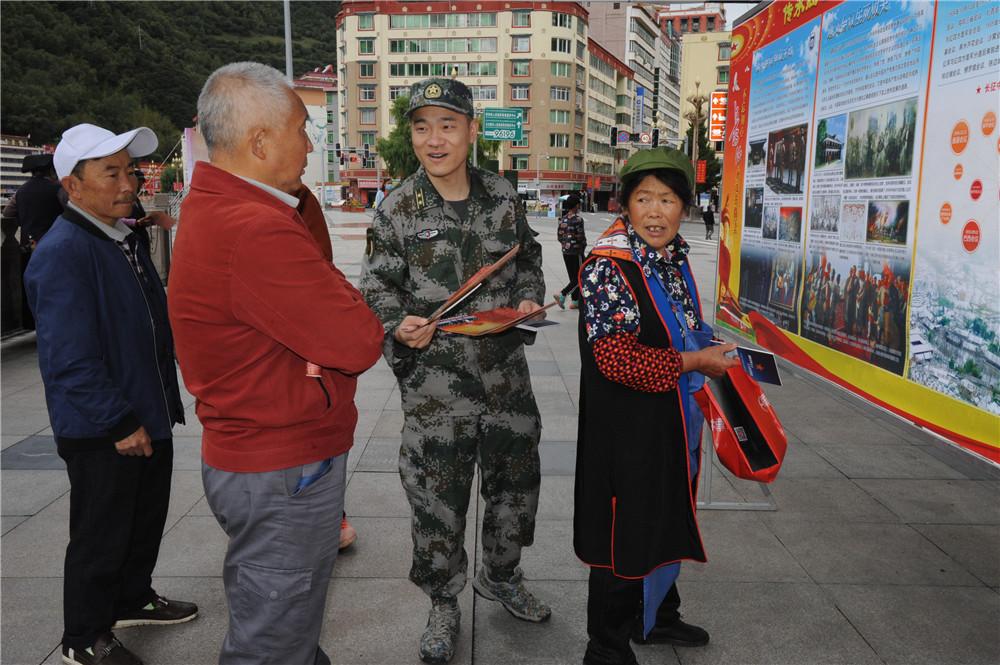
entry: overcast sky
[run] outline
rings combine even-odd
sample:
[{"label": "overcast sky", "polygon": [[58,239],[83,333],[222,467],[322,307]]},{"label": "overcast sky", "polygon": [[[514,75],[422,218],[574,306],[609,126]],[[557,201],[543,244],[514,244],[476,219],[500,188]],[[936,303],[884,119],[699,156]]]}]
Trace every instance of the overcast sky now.
[{"label": "overcast sky", "polygon": [[754,2],[727,2],[726,5],[727,29],[732,30],[734,21],[751,9],[758,3]]}]

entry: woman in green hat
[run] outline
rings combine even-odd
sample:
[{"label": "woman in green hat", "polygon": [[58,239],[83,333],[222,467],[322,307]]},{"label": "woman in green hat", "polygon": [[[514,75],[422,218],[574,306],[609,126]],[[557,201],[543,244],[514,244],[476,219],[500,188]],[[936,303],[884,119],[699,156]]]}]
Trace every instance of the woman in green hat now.
[{"label": "woman in green hat", "polygon": [[623,212],[595,244],[580,273],[580,346],[582,365],[575,493],[574,546],[579,558],[591,566],[588,601],[588,643],[584,661],[588,665],[631,665],[637,661],[629,643],[663,642],[690,647],[708,644],[708,632],[681,620],[675,583],[681,559],[706,560],[694,515],[702,417],[693,397],[706,378],[719,376],[738,362],[727,355],[736,345],[713,343],[711,328],[703,320],[697,289],[687,260],[688,246],[679,233],[680,223],[693,199],[694,173],[688,158],[678,150],[660,148],[637,152],[620,171]]}]

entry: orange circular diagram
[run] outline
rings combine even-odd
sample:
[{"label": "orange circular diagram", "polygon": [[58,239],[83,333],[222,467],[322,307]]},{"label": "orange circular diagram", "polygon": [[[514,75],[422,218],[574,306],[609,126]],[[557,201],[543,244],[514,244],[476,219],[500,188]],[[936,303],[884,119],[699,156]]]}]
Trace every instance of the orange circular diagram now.
[{"label": "orange circular diagram", "polygon": [[951,149],[956,154],[961,154],[967,146],[969,141],[969,126],[964,120],[957,122],[951,133]]},{"label": "orange circular diagram", "polygon": [[965,250],[970,253],[974,252],[978,247],[980,243],[981,237],[980,227],[975,220],[968,220],[962,230],[962,244]]},{"label": "orange circular diagram", "polygon": [[970,195],[973,200],[977,200],[981,197],[983,189],[982,182],[978,179],[973,181],[970,187]]},{"label": "orange circular diagram", "polygon": [[950,221],[952,217],[952,206],[947,201],[941,206],[939,215],[941,223],[947,225]]},{"label": "orange circular diagram", "polygon": [[997,118],[996,115],[993,111],[988,111],[983,117],[981,124],[982,131],[985,136],[989,136],[995,130]]},{"label": "orange circular diagram", "polygon": [[961,180],[964,170],[962,164],[956,164],[953,171],[953,176],[955,180]]}]

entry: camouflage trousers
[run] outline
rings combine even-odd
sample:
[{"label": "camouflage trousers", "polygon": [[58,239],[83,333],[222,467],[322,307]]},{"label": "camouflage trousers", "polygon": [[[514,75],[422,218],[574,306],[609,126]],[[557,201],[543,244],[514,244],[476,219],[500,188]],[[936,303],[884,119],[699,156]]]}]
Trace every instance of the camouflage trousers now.
[{"label": "camouflage trousers", "polygon": [[409,578],[432,598],[455,597],[464,588],[467,577],[468,558],[464,547],[466,520],[475,468],[478,463],[480,471],[480,491],[485,503],[482,538],[483,559],[492,580],[509,580],[520,560],[522,547],[532,545],[540,482],[539,452],[540,424],[537,415],[508,414],[426,417],[407,414],[404,424],[399,464],[401,480],[412,509],[413,556]]}]

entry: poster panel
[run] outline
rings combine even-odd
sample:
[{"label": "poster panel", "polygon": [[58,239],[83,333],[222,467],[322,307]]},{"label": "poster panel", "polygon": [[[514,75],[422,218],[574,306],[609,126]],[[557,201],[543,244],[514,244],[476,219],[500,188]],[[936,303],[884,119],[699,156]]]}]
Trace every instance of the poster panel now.
[{"label": "poster panel", "polygon": [[1000,313],[997,108],[1000,101],[1000,4],[976,2],[817,2],[774,2],[734,30],[724,175],[717,320],[792,361],[994,461],[1000,462]]}]

